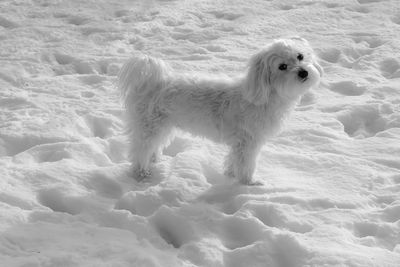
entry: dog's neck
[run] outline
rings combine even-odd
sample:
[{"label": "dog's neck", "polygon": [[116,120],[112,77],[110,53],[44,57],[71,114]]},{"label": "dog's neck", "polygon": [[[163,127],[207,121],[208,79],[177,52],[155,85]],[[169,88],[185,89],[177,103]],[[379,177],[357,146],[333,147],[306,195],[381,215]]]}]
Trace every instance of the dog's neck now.
[{"label": "dog's neck", "polygon": [[[266,126],[270,125],[274,125],[273,129],[272,135],[276,135],[280,131],[281,127],[284,122],[288,117],[295,107],[300,97],[287,99],[280,96],[276,91],[272,91],[268,101],[263,108],[264,108],[267,116],[266,121]],[[271,129],[268,129],[269,133]]]},{"label": "dog's neck", "polygon": [[270,104],[275,103],[279,105],[280,106],[274,106],[277,108],[281,107],[283,108],[285,107],[290,108],[291,106],[295,106],[301,97],[300,95],[299,95],[295,97],[287,97],[279,95],[276,90],[273,90],[270,95],[268,103]]}]

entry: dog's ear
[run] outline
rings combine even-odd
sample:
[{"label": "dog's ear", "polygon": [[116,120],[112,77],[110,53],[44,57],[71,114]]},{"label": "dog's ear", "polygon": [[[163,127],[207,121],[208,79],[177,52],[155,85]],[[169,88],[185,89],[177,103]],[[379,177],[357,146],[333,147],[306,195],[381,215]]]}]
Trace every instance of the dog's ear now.
[{"label": "dog's ear", "polygon": [[301,37],[296,35],[297,36],[293,36],[290,38],[289,39],[295,42],[300,42],[306,44],[304,45],[309,45],[309,42],[305,39]]},{"label": "dog's ear", "polygon": [[323,69],[319,63],[314,59],[314,60],[313,64],[316,69],[318,70],[320,77],[322,77],[324,72]]},{"label": "dog's ear", "polygon": [[256,105],[261,105],[267,103],[272,89],[270,84],[271,74],[271,69],[269,65],[269,61],[270,53],[264,50],[255,55],[250,59],[247,77],[243,90],[243,95],[245,99],[252,103]]}]

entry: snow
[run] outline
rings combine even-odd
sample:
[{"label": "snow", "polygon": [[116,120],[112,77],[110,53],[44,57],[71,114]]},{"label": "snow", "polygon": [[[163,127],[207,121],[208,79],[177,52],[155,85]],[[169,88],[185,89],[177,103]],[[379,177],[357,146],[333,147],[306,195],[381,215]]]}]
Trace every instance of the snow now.
[{"label": "snow", "polygon": [[[284,1],[240,0],[142,0],[5,0],[0,3],[0,266],[227,266],[231,267],[254,266],[400,266],[400,6],[398,0]],[[144,53],[167,60],[177,71],[199,72],[234,76],[243,72],[249,57],[275,38],[300,35],[310,41],[325,71],[321,85],[304,96],[279,136],[271,139],[262,149],[255,177],[265,182],[264,186],[244,186],[223,176],[222,165],[227,147],[181,132],[164,151],[160,161],[154,165],[151,180],[139,183],[130,177],[126,151],[127,141],[123,134],[123,110],[115,84],[119,68],[133,55]]]}]

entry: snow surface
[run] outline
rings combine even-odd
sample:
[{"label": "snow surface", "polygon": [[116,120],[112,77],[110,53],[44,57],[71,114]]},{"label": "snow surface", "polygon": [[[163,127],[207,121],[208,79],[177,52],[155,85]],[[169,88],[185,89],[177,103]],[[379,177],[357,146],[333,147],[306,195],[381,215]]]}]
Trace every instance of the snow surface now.
[{"label": "snow surface", "polygon": [[[0,8],[0,266],[210,266],[245,267],[272,266],[400,266],[400,4],[398,0],[342,0],[338,1],[186,0],[132,1],[124,0],[1,0]],[[166,149],[160,161],[154,166],[151,180],[141,184],[129,177],[126,155],[127,142],[123,135],[123,111],[115,85],[116,76],[122,64],[132,55],[144,53],[165,59],[177,70],[236,75],[243,72],[249,56],[276,38],[299,35],[311,41],[326,73],[320,86],[304,96],[280,135],[263,146],[255,177],[266,182],[264,186],[244,186],[222,176],[222,164],[226,147],[181,132]]]}]

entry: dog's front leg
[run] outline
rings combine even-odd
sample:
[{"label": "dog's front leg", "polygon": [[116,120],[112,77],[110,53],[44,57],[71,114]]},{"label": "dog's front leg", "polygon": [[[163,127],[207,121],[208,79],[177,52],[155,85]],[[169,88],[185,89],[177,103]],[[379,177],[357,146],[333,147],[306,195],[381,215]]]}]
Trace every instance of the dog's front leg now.
[{"label": "dog's front leg", "polygon": [[249,185],[258,185],[261,183],[253,181],[253,174],[255,170],[257,157],[260,149],[260,147],[256,142],[247,140],[241,140],[233,145],[230,154],[228,155],[225,174],[231,175],[233,174],[241,183]]}]

